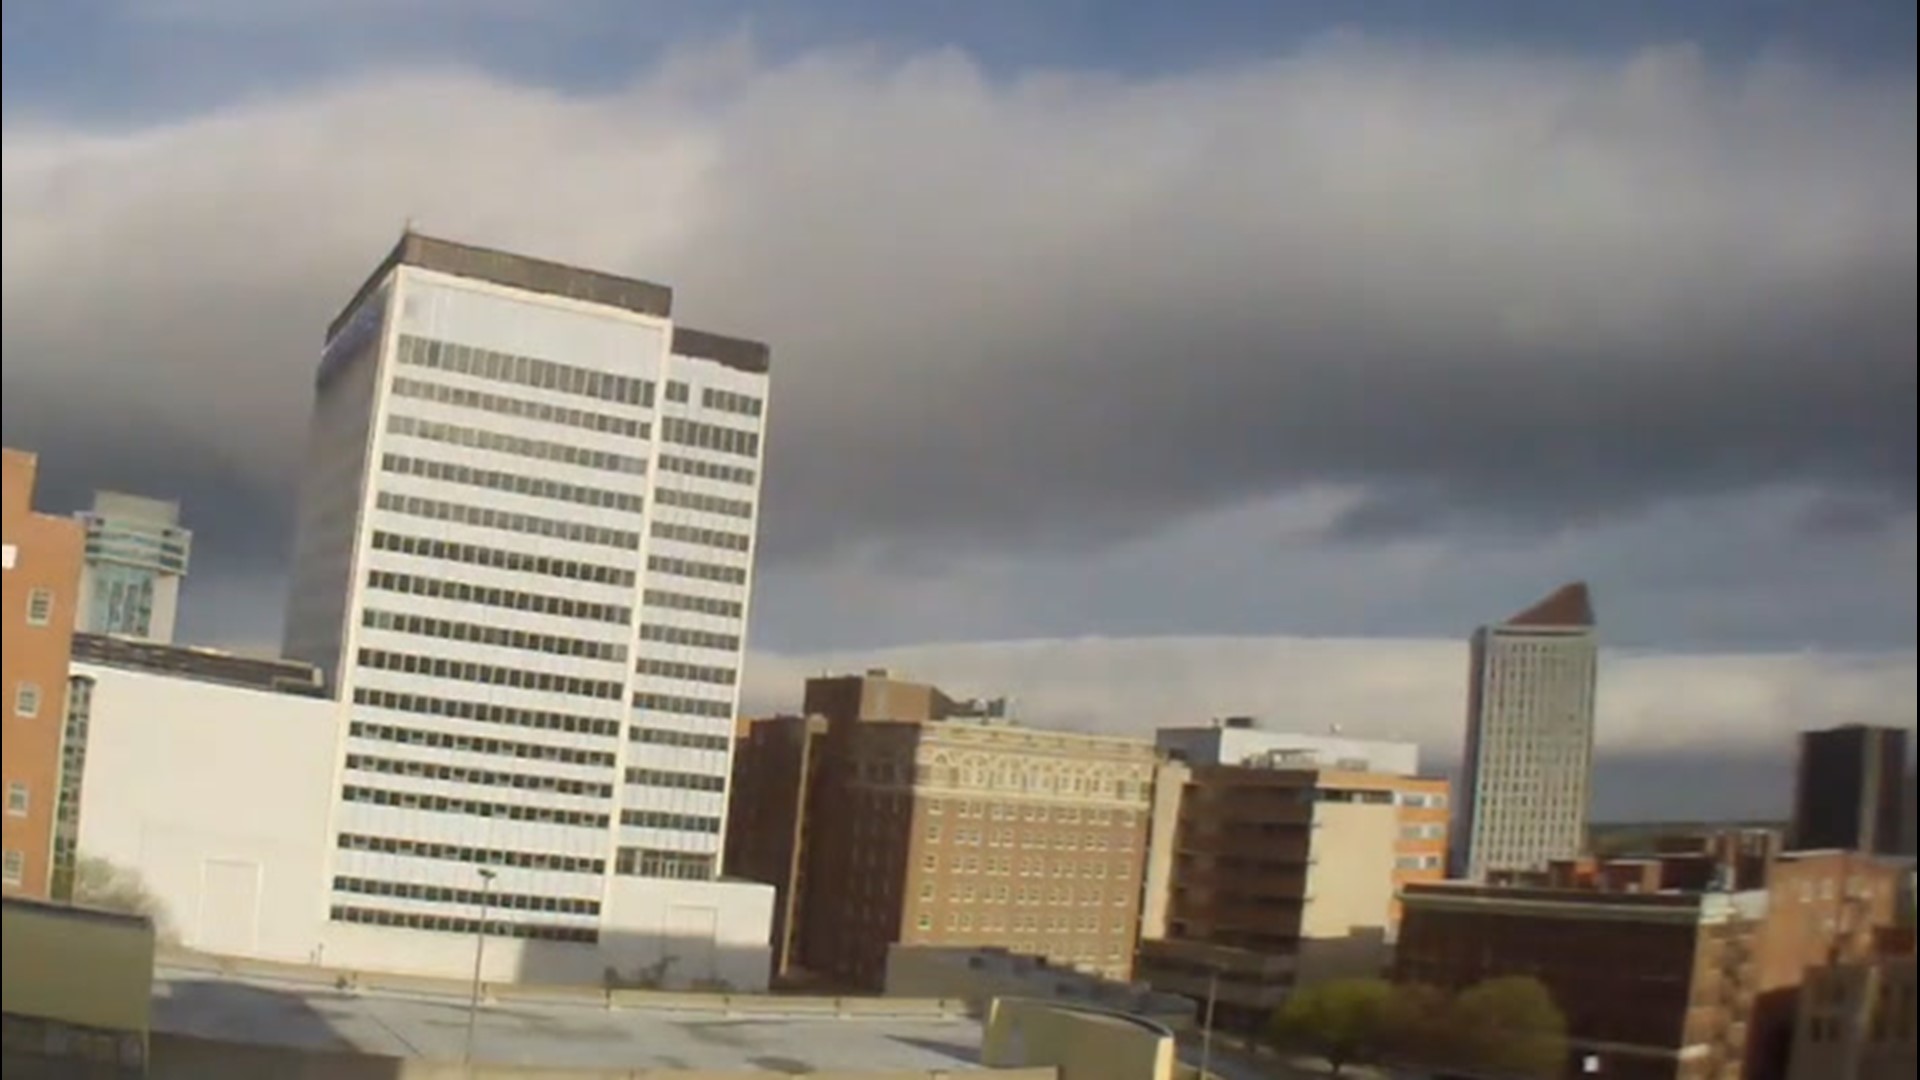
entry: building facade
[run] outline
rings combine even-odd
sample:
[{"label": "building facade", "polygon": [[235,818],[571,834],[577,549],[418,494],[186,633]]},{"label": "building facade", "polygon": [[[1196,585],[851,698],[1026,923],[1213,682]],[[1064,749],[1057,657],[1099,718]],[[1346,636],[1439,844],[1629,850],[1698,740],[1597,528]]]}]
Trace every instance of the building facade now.
[{"label": "building facade", "polygon": [[1504,622],[1477,630],[1471,641],[1467,730],[1454,831],[1453,871],[1456,877],[1480,880],[1490,871],[1541,867],[1552,860],[1580,855],[1586,843],[1591,781],[1597,668],[1595,621],[1589,592],[1584,583],[1573,583]]},{"label": "building facade", "polygon": [[54,825],[61,771],[61,755],[72,634],[75,623],[84,535],[78,522],[37,512],[33,504],[38,461],[30,454],[6,448],[4,457],[4,622],[0,642],[4,650],[4,750],[0,754],[6,797],[3,828],[4,874],[0,881],[5,895],[45,898],[51,886]]},{"label": "building facade", "polygon": [[283,652],[319,667],[347,715],[335,753],[329,913],[336,922],[462,934],[472,931],[476,906],[491,904],[509,936],[560,943],[598,943],[617,877],[707,883],[718,876],[758,515],[770,353],[764,345],[675,325],[666,287],[408,234],[331,325],[319,367]]},{"label": "building facade", "polygon": [[805,707],[826,720],[801,834],[802,889],[796,913],[795,965],[815,978],[872,991],[883,987],[890,945],[999,946],[1112,978],[1127,978],[1132,968],[1155,755],[1145,741],[1031,729],[1008,722],[1004,702],[957,701],[927,686],[872,672],[865,676],[812,680]]},{"label": "building facade", "polygon": [[1399,918],[1398,890],[1405,884],[1444,877],[1448,784],[1445,779],[1379,773],[1232,765],[1189,767],[1175,763],[1163,767],[1155,800],[1137,974],[1157,989],[1215,1003],[1215,1023],[1224,1028],[1258,1032],[1293,988],[1336,977],[1378,975],[1387,968]]},{"label": "building facade", "polygon": [[192,533],[181,526],[178,503],[112,492],[97,492],[91,509],[76,515],[86,532],[78,627],[80,631],[170,643],[174,637],[180,587],[188,571]]},{"label": "building facade", "polygon": [[1419,747],[1414,743],[1356,739],[1335,734],[1315,735],[1269,729],[1252,717],[1226,717],[1206,726],[1164,727],[1156,730],[1156,747],[1169,758],[1195,765],[1246,765],[1337,770],[1411,776],[1419,774]]},{"label": "building facade", "polygon": [[824,717],[780,716],[742,720],[737,731],[730,791],[729,827],[725,839],[724,872],[730,877],[770,884],[775,890],[772,936],[772,978],[786,977],[795,963],[795,944],[807,894],[806,861],[802,856],[810,836],[809,798],[815,784],[827,722]]},{"label": "building facade", "polygon": [[1606,860],[1567,859],[1499,885],[1453,882],[1408,885],[1402,895],[1405,908],[1396,956],[1396,978],[1456,990],[1502,975],[1539,977],[1566,1016],[1573,1068],[1650,1080],[1768,1080],[1785,1077],[1793,1027],[1793,1004],[1807,971],[1870,952],[1877,933],[1894,922],[1897,869],[1866,857],[1844,852],[1785,853],[1754,875],[1742,845],[1720,842],[1699,850]]},{"label": "building facade", "polygon": [[1886,855],[1904,854],[1912,826],[1908,793],[1908,732],[1900,728],[1857,724],[1801,733],[1790,844],[1797,849],[1847,849]]},{"label": "building facade", "polygon": [[1916,1075],[1916,962],[1910,949],[1905,955],[1879,957],[1866,961],[1828,966],[1810,971],[1800,993],[1789,1080],[1905,1080]]}]

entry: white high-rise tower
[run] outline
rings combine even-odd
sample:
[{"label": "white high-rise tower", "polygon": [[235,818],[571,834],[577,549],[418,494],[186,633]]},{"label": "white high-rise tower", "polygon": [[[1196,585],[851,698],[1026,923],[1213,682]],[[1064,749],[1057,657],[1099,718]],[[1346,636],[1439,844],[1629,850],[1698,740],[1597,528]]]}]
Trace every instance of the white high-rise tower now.
[{"label": "white high-rise tower", "polygon": [[[468,934],[484,902],[490,933],[532,940],[595,943],[614,926],[622,878],[710,881],[717,876],[753,568],[769,369],[766,345],[674,326],[666,287],[408,234],[331,325],[318,373],[284,652],[320,666],[343,709],[330,863],[331,921]],[[682,904],[686,935],[712,942],[721,910]]]},{"label": "white high-rise tower", "polygon": [[1576,857],[1585,849],[1590,799],[1598,651],[1590,592],[1584,583],[1572,583],[1503,622],[1478,629],[1472,639],[1468,715],[1462,781],[1457,790],[1452,871],[1456,876],[1479,880],[1489,871],[1537,869],[1554,859]]}]

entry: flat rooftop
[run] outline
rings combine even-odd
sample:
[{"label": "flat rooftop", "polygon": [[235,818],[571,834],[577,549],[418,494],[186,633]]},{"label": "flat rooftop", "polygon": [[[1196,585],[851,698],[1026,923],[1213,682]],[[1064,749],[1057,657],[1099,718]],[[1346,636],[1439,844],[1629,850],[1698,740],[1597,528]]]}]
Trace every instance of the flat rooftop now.
[{"label": "flat rooftop", "polygon": [[[531,1005],[517,1002],[481,1006],[476,1029],[475,1058],[489,1064],[607,1069],[750,1070],[795,1073],[835,1070],[902,1071],[979,1068],[980,1023],[969,1019],[797,1016],[727,1017],[721,1014],[604,1008],[579,1004]],[[257,978],[240,978],[162,968],[156,972],[152,1030],[243,1043],[265,1044],[455,1062],[463,1052],[468,1003],[458,996],[411,996],[367,991],[347,995],[324,985]]]}]

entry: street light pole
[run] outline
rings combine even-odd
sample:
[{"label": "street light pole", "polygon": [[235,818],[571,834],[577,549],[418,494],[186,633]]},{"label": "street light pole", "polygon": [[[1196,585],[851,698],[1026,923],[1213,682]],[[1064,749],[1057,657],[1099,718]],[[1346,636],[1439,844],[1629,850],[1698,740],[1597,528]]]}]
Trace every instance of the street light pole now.
[{"label": "street light pole", "polygon": [[468,1064],[472,1063],[478,1011],[482,990],[482,981],[484,958],[487,935],[487,923],[490,912],[490,890],[496,875],[495,871],[482,867],[479,871],[482,883],[480,910],[476,936],[475,957],[465,1037],[463,1060]]},{"label": "street light pole", "polygon": [[1210,970],[1203,1022],[1199,1080],[1211,1080],[1210,1074],[1211,1046],[1218,981],[1218,970]]}]

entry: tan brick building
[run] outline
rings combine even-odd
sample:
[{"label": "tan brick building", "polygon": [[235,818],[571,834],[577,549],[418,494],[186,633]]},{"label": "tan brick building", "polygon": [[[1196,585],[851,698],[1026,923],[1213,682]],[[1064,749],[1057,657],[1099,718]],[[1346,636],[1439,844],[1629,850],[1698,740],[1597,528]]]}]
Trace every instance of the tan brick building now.
[{"label": "tan brick building", "polygon": [[34,897],[48,896],[70,655],[85,536],[80,522],[35,512],[33,505],[38,460],[31,454],[7,448],[4,452],[4,602],[0,641],[4,648],[4,746],[0,758],[4,765],[4,894]]},{"label": "tan brick building", "polygon": [[[1122,979],[1131,973],[1155,754],[1145,741],[1033,729],[1006,722],[1004,704],[958,701],[931,687],[872,673],[809,681],[805,709],[825,726],[807,755],[744,742],[736,753],[793,771],[811,758],[786,885],[793,895],[791,967],[847,986],[878,990],[883,984],[891,944],[999,946]],[[758,796],[735,784],[734,818],[767,813],[750,805]]]},{"label": "tan brick building", "polygon": [[1379,974],[1387,968],[1399,917],[1398,889],[1405,884],[1444,877],[1449,789],[1446,779],[1344,770],[1169,763],[1162,768],[1155,804],[1138,971],[1155,988],[1201,1001],[1213,995],[1218,1027],[1258,1031],[1291,989],[1327,978]]}]

